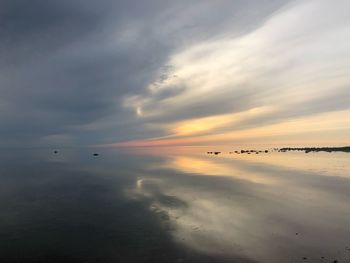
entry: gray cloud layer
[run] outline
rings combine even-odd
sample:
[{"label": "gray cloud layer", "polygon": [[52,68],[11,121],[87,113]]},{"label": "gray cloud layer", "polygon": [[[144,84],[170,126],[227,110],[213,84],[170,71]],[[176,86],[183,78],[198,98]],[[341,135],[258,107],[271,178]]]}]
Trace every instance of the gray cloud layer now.
[{"label": "gray cloud layer", "polygon": [[[247,86],[230,95],[219,96],[182,104],[158,117],[146,118],[137,118],[126,104],[133,97],[148,99],[149,93],[148,86],[158,78],[160,82],[176,76],[171,76],[173,69],[169,62],[174,55],[200,43],[210,43],[218,39],[237,38],[255,30],[289,2],[285,0],[262,0],[246,1],[242,0],[198,1],[175,1],[153,0],[142,1],[84,0],[43,1],[5,0],[0,3],[0,147],[23,146],[61,146],[103,144],[164,135],[164,130],[155,127],[144,129],[150,122],[162,123],[186,118],[199,117],[241,110],[256,106],[256,89]],[[158,92],[145,107],[151,110],[163,111],[163,101],[186,92],[186,85]],[[312,106],[308,111],[318,111]],[[220,102],[220,108],[212,106]],[[236,108],[231,108],[234,99]],[[159,77],[159,72],[164,74]]]}]

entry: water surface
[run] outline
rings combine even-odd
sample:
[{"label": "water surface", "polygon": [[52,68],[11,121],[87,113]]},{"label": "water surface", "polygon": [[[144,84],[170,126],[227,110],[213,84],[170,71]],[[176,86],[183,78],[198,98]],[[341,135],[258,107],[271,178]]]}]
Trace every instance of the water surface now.
[{"label": "water surface", "polygon": [[205,148],[119,149],[98,149],[100,155],[96,157],[92,155],[96,150],[86,148],[78,150],[61,149],[56,155],[52,150],[0,150],[0,262],[334,262],[350,262],[350,153],[312,153],[306,154],[298,152],[243,155],[229,154],[226,150],[218,156],[208,155]]}]

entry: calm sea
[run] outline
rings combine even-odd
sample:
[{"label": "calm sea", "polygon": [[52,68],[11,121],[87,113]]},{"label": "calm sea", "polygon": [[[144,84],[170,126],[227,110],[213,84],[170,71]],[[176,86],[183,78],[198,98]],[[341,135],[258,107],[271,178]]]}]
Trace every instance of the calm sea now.
[{"label": "calm sea", "polygon": [[[308,153],[297,152],[281,153],[275,152],[245,155],[231,154],[226,150],[216,156],[205,153],[211,148],[175,148],[111,149],[60,149],[56,155],[53,150],[0,150],[0,262],[268,262],[350,262],[350,153]],[[92,156],[96,151],[100,156]]]}]

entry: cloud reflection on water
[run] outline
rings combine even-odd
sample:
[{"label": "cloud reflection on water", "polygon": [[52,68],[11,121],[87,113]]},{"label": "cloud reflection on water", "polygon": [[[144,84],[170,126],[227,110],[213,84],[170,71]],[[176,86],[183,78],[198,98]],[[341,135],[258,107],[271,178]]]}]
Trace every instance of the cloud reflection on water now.
[{"label": "cloud reflection on water", "polygon": [[115,149],[98,149],[99,157],[92,156],[92,149],[71,150],[61,149],[57,155],[44,150],[1,151],[0,156],[2,163],[0,170],[0,240],[1,262],[59,262],[145,262],[273,262],[300,262],[304,256],[311,262],[318,262],[323,255],[327,263],[336,259],[340,262],[349,262],[350,210],[348,204],[350,189],[348,153],[317,153],[313,154],[295,153],[278,153],[242,155],[228,154],[228,149],[217,149],[224,152],[218,156],[206,154],[207,147],[190,148],[144,148],[138,152]]},{"label": "cloud reflection on water", "polygon": [[[142,177],[133,191],[139,197],[157,195],[150,209],[168,215],[172,226],[172,233],[175,240],[200,252],[212,255],[240,255],[261,262],[281,262],[300,261],[304,256],[315,262],[323,256],[329,259],[350,259],[350,254],[345,248],[349,243],[350,229],[348,221],[350,209],[347,203],[350,196],[349,164],[347,154],[316,154],[305,157],[303,153],[289,154],[280,154],[274,153],[262,156],[235,156],[224,154],[217,156],[206,156],[204,151],[195,153],[174,150],[165,154],[164,148],[161,152],[164,162],[149,165],[150,173]],[[174,205],[170,202],[162,202],[162,196],[186,205]]]}]

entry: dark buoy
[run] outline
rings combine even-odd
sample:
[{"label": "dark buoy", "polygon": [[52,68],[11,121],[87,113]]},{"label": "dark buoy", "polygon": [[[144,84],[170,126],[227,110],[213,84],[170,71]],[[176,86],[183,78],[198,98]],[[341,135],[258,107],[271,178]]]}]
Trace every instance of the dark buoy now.
[{"label": "dark buoy", "polygon": [[98,153],[94,153],[93,156],[99,156],[99,154]]},{"label": "dark buoy", "polygon": [[55,149],[54,154],[58,154],[58,151],[56,150]]}]

